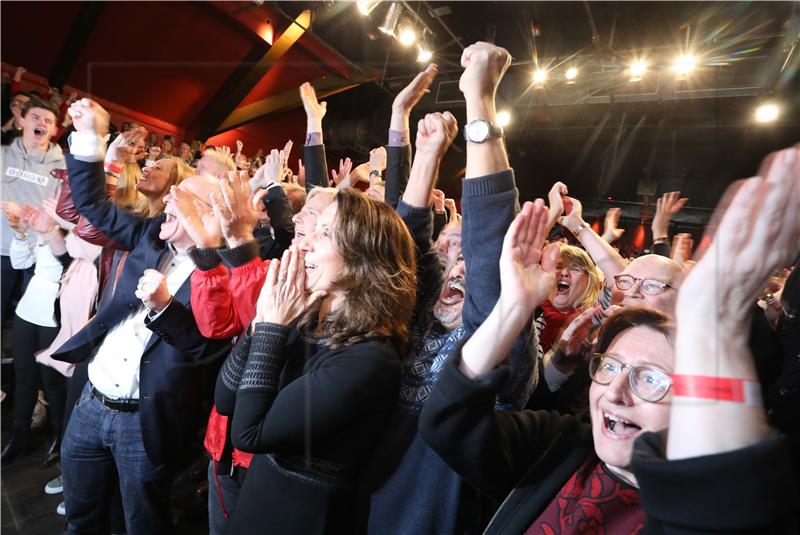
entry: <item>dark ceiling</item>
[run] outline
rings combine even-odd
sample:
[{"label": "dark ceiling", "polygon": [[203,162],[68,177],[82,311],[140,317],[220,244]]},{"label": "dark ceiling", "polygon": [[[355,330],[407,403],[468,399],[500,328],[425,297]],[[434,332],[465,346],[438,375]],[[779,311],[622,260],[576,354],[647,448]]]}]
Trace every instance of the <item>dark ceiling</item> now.
[{"label": "dark ceiling", "polygon": [[[797,2],[403,2],[408,17],[428,29],[442,73],[417,112],[451,109],[463,123],[463,102],[457,89],[461,45],[488,39],[508,49],[515,59],[499,91],[500,106],[511,111],[513,119],[507,130],[509,151],[523,198],[543,194],[555,180],[564,180],[573,192],[602,209],[607,200],[640,202],[664,191],[681,189],[695,208],[714,207],[727,183],[755,172],[760,159],[766,152],[800,141],[800,91],[797,72],[800,63],[800,11]],[[333,152],[361,152],[384,139],[387,118],[377,110],[387,109],[392,97],[419,69],[415,47],[404,48],[394,39],[377,31],[391,2],[380,2],[368,18],[359,14],[353,2],[277,2],[275,7],[291,17],[304,8],[314,9],[313,33],[356,64],[380,72],[382,80],[330,98],[328,125],[337,135],[329,138]],[[783,112],[775,123],[760,126],[752,119],[756,105],[768,100],[780,103]],[[682,51],[691,51],[698,57],[697,69],[679,81],[669,65]],[[445,184],[451,190],[459,188],[454,176],[464,163],[463,142],[459,141],[449,155]],[[632,59],[646,56],[650,68],[641,82],[630,82],[626,70]],[[531,74],[537,67],[548,70],[548,79],[541,88],[532,87]],[[568,85],[563,73],[572,65],[580,72],[574,83]],[[702,220],[707,212],[686,210],[686,220]],[[640,218],[640,206],[629,206],[627,218]]]},{"label": "dark ceiling", "polygon": [[[663,191],[681,189],[690,199],[690,207],[679,214],[685,222],[702,222],[730,181],[753,173],[765,153],[800,141],[800,2],[490,2],[400,2],[419,32],[425,27],[442,72],[412,119],[426,112],[451,110],[463,125],[465,105],[457,88],[462,47],[478,40],[491,40],[511,51],[514,61],[498,92],[499,106],[511,112],[512,121],[506,129],[509,152],[523,200],[543,195],[554,181],[562,179],[593,213],[602,213],[610,201],[626,202],[624,215],[629,221],[647,217],[641,206]],[[326,141],[331,159],[347,156],[365,160],[369,148],[385,143],[391,99],[420,68],[414,47],[406,48],[377,30],[392,2],[374,0],[370,16],[360,15],[355,2],[252,1],[170,2],[2,2],[2,54],[5,73],[20,65],[28,66],[30,78],[91,94],[117,105],[117,113],[182,137],[212,137],[211,142],[232,145],[236,139],[243,139],[247,148],[282,146],[287,137],[302,143],[304,121],[296,86],[310,79],[327,98]],[[441,177],[443,188],[456,198],[460,195],[458,176],[464,165],[464,142],[458,139],[446,158]],[[697,55],[697,69],[681,80],[670,70],[670,63],[685,49]],[[781,105],[782,113],[776,122],[761,126],[752,119],[755,107],[770,99]],[[311,26],[286,48],[278,44],[299,27],[291,23],[307,9],[313,14]],[[634,58],[647,57],[650,68],[640,82],[631,82],[626,69]],[[548,70],[548,80],[540,87],[533,86],[531,76],[536,68]],[[267,25],[274,29],[275,47],[267,44],[262,32]],[[578,68],[578,76],[571,85],[564,77],[567,67]]]}]

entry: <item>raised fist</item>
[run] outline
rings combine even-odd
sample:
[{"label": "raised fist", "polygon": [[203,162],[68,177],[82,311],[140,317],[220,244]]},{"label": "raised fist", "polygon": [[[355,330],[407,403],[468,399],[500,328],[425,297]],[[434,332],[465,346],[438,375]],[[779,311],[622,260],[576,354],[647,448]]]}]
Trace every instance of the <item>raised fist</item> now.
[{"label": "raised fist", "polygon": [[82,98],[72,104],[68,110],[69,114],[72,118],[75,129],[80,132],[94,133],[101,136],[105,136],[108,132],[109,122],[110,117],[108,112],[97,103],[89,98]]},{"label": "raised fist", "polygon": [[506,49],[484,42],[478,42],[464,49],[461,59],[461,66],[465,69],[459,81],[459,88],[466,98],[493,97],[499,83],[511,62],[511,56]]},{"label": "raised fist", "polygon": [[162,273],[153,269],[146,269],[139,280],[135,294],[148,309],[160,312],[168,305],[172,297],[168,289],[166,281],[166,276]]},{"label": "raised fist", "polygon": [[425,153],[442,157],[447,150],[457,135],[458,129],[458,125],[454,116],[448,111],[441,113],[435,113],[427,114],[424,118],[419,121],[416,142],[417,152],[421,151]]}]

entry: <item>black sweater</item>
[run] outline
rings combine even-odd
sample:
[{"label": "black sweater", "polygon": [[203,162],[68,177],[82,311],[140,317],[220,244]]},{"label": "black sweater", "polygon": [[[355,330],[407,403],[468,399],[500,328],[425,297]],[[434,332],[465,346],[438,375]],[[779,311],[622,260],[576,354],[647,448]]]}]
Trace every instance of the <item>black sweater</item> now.
[{"label": "black sweater", "polygon": [[[462,346],[458,346],[447,363],[421,414],[420,433],[435,451],[454,469],[477,488],[503,503],[486,529],[486,533],[522,534],[544,510],[593,449],[590,427],[571,416],[545,411],[494,412],[494,397],[506,379],[508,367],[500,367],[471,382],[458,370]],[[754,534],[797,533],[798,496],[790,474],[790,462],[785,441],[779,438],[764,441],[754,446],[721,454],[675,461],[664,460],[663,436],[647,432],[636,440],[632,467],[640,486],[642,505],[648,515],[644,532],[656,534],[743,533]]]},{"label": "black sweater", "polygon": [[374,340],[336,349],[304,342],[298,331],[276,325],[263,323],[256,325],[253,336],[243,338],[231,354],[218,378],[215,400],[220,414],[232,414],[231,435],[233,445],[241,450],[255,453],[232,518],[231,533],[347,533],[352,531],[354,485],[360,467],[383,429],[390,410],[395,405],[399,384],[399,357],[394,347],[387,342]]}]

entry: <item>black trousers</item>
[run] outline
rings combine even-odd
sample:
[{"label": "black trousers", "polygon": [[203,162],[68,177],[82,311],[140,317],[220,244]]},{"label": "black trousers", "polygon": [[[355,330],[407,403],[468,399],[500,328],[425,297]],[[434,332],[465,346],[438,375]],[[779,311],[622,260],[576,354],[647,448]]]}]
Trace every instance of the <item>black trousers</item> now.
[{"label": "black trousers", "polygon": [[0,311],[2,327],[6,327],[8,321],[10,320],[14,310],[12,306],[14,299],[18,298],[32,275],[33,267],[26,270],[18,270],[13,268],[9,256],[0,256],[0,293],[2,298],[0,301]]},{"label": "black trousers", "polygon": [[60,436],[63,428],[66,398],[66,384],[65,377],[53,368],[37,363],[34,356],[37,352],[49,346],[55,338],[59,329],[55,327],[45,327],[33,324],[15,315],[12,334],[12,352],[14,359],[15,388],[14,393],[14,414],[13,429],[15,436],[24,436],[28,433],[40,383],[42,384],[48,404],[48,413],[53,429],[54,436]]}]

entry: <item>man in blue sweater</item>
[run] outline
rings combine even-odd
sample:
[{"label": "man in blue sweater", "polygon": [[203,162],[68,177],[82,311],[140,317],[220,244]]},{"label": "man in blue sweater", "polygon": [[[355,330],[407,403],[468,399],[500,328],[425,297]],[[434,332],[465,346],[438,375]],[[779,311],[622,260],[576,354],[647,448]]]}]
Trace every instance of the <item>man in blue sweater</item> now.
[{"label": "man in blue sweater", "polygon": [[[418,298],[410,354],[404,359],[400,399],[386,433],[376,450],[363,482],[361,507],[366,530],[375,533],[478,533],[488,520],[489,508],[427,445],[417,432],[419,414],[451,350],[483,322],[499,296],[500,285],[498,264],[505,231],[519,209],[518,194],[505,150],[502,129],[496,126],[495,92],[511,58],[506,50],[487,43],[477,43],[464,50],[461,63],[465,69],[460,81],[460,88],[466,98],[467,120],[464,135],[467,142],[467,165],[462,191],[462,231],[461,252],[451,250],[445,272],[431,244],[432,220],[430,196],[436,180],[441,160],[459,129],[450,112],[430,114],[419,123],[415,156],[408,185],[397,209],[414,235],[420,253]],[[498,407],[523,407],[535,380],[535,371],[526,341],[520,338],[509,358],[514,371],[513,378],[498,401]],[[427,88],[417,86],[417,102]],[[407,123],[410,106],[405,109]]]}]

